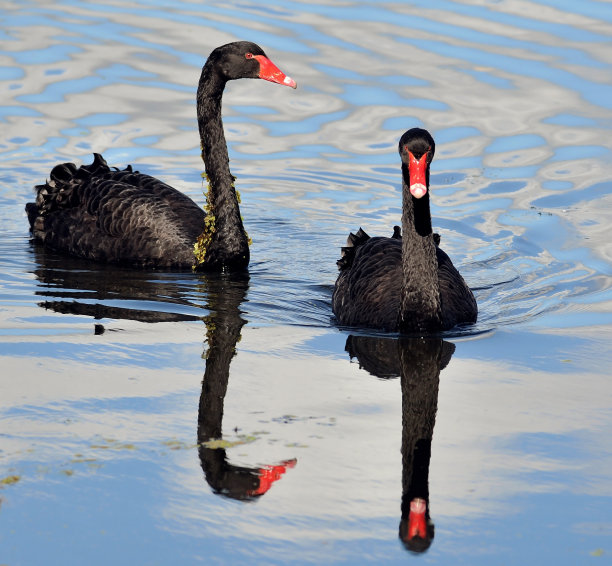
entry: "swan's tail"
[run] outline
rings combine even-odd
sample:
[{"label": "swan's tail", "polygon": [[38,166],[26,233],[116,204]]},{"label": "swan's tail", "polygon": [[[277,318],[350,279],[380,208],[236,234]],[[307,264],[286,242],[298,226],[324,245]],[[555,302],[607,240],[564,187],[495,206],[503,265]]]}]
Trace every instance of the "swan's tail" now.
[{"label": "swan's tail", "polygon": [[[42,223],[42,218],[48,213],[56,210],[69,208],[79,202],[80,196],[80,189],[95,177],[99,177],[112,172],[102,155],[94,153],[94,159],[92,164],[79,167],[72,163],[65,163],[55,166],[50,173],[50,179],[44,184],[35,186],[36,196],[36,202],[26,203],[26,210],[32,231],[36,231],[37,225]],[[131,165],[127,169],[131,172]]]},{"label": "swan's tail", "polygon": [[370,239],[370,236],[360,227],[356,234],[350,233],[348,237],[346,246],[341,248],[341,258],[336,262],[340,271],[350,268],[353,262],[357,248],[362,245]]}]

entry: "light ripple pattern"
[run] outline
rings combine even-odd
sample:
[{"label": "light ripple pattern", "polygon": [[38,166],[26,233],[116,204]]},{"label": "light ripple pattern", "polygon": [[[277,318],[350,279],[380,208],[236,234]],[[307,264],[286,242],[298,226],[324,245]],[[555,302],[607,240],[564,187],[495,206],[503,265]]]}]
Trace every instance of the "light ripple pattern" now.
[{"label": "light ripple pattern", "polygon": [[[609,2],[546,0],[415,0],[410,2],[269,0],[265,2],[6,0],[0,6],[0,413],[0,562],[8,564],[404,564],[410,552],[398,538],[403,496],[411,491],[414,469],[425,470],[429,516],[436,529],[425,559],[431,564],[585,564],[612,556],[612,391],[610,385],[612,302],[612,166],[610,136],[612,125],[612,10]],[[135,270],[76,261],[32,244],[23,207],[57,162],[91,163],[93,152],[103,153],[110,165],[156,175],[202,204],[202,168],[195,112],[195,93],[202,63],[214,47],[240,38],[254,41],[299,84],[296,92],[257,80],[229,84],[223,102],[226,135],[246,228],[253,239],[249,276],[233,278]],[[360,225],[371,235],[390,235],[401,216],[399,136],[414,125],[430,129],[438,145],[431,176],[433,224],[450,256],[474,291],[481,311],[476,325],[444,335],[443,355],[426,357],[427,347],[361,329],[339,329],[332,318],[330,302],[341,246]],[[415,443],[432,451],[426,466],[412,467]],[[415,363],[401,365],[412,351]]]}]

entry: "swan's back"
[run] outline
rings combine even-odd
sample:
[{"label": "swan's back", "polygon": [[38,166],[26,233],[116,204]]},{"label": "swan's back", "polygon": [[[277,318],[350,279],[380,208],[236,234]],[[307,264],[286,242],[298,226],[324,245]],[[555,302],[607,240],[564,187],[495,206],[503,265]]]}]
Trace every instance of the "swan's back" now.
[{"label": "swan's back", "polygon": [[452,263],[449,257],[442,249],[437,246],[436,251],[438,266],[438,281],[440,289],[442,320],[442,329],[449,329],[459,324],[476,323],[478,310],[476,301],[472,292],[461,275]]},{"label": "swan's back", "polygon": [[193,246],[199,234],[203,231],[205,214],[199,206],[182,193],[155,178],[133,171],[131,167],[121,171],[109,168],[102,156],[94,153],[94,163],[77,168],[72,162],[59,165],[52,170],[49,182],[36,187],[36,202],[28,204],[26,208],[34,238],[55,250],[91,260],[143,267],[189,267],[194,264]]},{"label": "swan's back", "polygon": [[361,229],[355,234],[351,234],[343,251],[343,256],[338,262],[340,273],[336,282],[332,299],[332,308],[338,323],[344,326],[365,326],[392,331],[397,330],[398,325],[402,279],[402,266],[401,262],[402,244],[400,238],[370,237]]}]

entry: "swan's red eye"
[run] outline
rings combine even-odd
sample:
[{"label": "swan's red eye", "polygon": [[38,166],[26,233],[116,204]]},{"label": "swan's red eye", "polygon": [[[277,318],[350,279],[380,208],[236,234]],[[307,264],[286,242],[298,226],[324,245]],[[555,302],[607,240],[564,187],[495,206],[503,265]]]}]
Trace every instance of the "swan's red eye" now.
[{"label": "swan's red eye", "polygon": [[246,59],[252,59],[254,57],[252,53],[251,54],[250,52],[245,54]]}]

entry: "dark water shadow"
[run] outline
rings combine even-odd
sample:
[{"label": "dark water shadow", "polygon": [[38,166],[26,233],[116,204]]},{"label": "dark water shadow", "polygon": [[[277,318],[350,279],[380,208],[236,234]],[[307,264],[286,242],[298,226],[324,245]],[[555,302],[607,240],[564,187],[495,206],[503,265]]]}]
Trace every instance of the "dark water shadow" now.
[{"label": "dark water shadow", "polygon": [[[198,412],[197,435],[198,454],[206,481],[214,493],[230,498],[245,501],[255,500],[267,492],[275,481],[296,464],[297,459],[290,459],[277,464],[249,467],[232,464],[229,460],[226,449],[231,443],[223,441],[222,428],[224,402],[230,375],[230,364],[235,355],[242,328],[247,323],[240,308],[248,300],[249,274],[183,274],[159,272],[147,272],[114,266],[98,264],[54,254],[33,246],[36,266],[33,272],[39,284],[36,294],[45,298],[38,306],[58,313],[92,317],[95,321],[112,320],[130,320],[148,323],[202,321],[205,327],[205,366]],[[95,335],[105,333],[105,325],[98,322],[94,326]],[[129,304],[129,307],[115,306],[117,302]]]},{"label": "dark water shadow", "polygon": [[206,282],[205,278],[187,274],[137,270],[119,266],[101,264],[53,253],[35,244],[31,244],[35,267],[33,273],[38,282],[35,294],[45,299],[38,303],[40,307],[64,314],[90,316],[96,320],[108,319],[137,321],[149,323],[164,322],[197,321],[205,315],[202,292]]},{"label": "dark water shadow", "polygon": [[455,345],[440,338],[416,338],[404,337],[394,338],[378,336],[349,335],[345,348],[351,358],[357,358],[360,368],[381,379],[389,379],[400,377],[402,396],[402,481],[401,516],[399,528],[399,539],[407,550],[414,553],[422,553],[428,550],[434,540],[435,528],[430,514],[429,495],[429,471],[432,441],[437,409],[440,372],[448,365],[455,350]]}]

